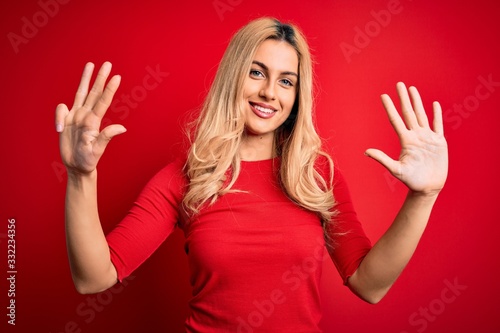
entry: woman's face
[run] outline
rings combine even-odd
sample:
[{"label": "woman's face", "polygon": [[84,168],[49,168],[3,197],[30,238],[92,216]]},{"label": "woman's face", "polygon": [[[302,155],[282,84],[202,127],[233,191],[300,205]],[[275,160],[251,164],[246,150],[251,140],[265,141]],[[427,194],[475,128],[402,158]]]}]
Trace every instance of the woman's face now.
[{"label": "woman's face", "polygon": [[243,96],[245,100],[245,111],[244,109],[246,134],[256,136],[274,138],[274,132],[279,126],[283,124],[290,114],[296,98],[298,81],[298,57],[294,48],[286,42],[269,39],[265,41],[257,48],[250,71],[244,85]]}]

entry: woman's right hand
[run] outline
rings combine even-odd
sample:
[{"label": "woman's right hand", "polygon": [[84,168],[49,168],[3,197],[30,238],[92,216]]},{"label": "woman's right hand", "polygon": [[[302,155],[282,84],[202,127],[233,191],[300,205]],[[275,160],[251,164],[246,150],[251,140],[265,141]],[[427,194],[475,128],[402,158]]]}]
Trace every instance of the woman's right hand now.
[{"label": "woman's right hand", "polygon": [[60,151],[62,160],[67,169],[68,173],[84,175],[92,173],[96,168],[98,162],[110,140],[115,136],[123,133],[127,130],[121,125],[110,125],[100,131],[101,122],[107,110],[120,83],[121,77],[117,75],[113,76],[106,85],[106,81],[111,71],[112,64],[106,61],[101,67],[92,88],[89,93],[89,86],[94,67],[94,63],[86,63],[71,111],[65,104],[59,104],[56,109],[56,129],[60,134]]}]

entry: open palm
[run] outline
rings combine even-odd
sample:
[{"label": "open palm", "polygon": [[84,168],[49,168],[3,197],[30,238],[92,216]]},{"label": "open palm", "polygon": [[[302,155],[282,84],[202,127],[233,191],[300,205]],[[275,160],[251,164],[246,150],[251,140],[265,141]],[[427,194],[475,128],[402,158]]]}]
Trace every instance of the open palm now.
[{"label": "open palm", "polygon": [[100,131],[101,120],[105,114],[120,83],[120,76],[113,76],[106,85],[106,81],[111,71],[111,66],[110,62],[104,62],[89,93],[89,86],[94,66],[91,62],[85,65],[73,106],[70,111],[65,104],[58,104],[56,111],[56,128],[60,135],[60,151],[63,162],[69,171],[80,173],[89,173],[96,169],[97,164],[111,138],[126,131],[122,125],[110,125]]},{"label": "open palm", "polygon": [[404,84],[400,82],[396,85],[401,104],[401,117],[389,96],[385,94],[381,97],[390,121],[399,138],[401,146],[401,152],[398,160],[394,160],[378,149],[367,149],[366,154],[379,162],[390,171],[393,175],[404,183],[410,190],[427,194],[438,193],[443,187],[447,177],[448,167],[448,160],[447,143],[443,131],[442,111],[438,102],[433,103],[434,118],[431,130],[419,93],[415,87],[411,87],[407,90]]}]

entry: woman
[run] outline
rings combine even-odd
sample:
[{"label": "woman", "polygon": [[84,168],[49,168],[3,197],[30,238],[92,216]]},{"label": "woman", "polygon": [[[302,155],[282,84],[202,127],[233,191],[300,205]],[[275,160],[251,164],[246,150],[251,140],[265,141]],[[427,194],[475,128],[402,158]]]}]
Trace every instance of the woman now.
[{"label": "woman", "polygon": [[307,43],[297,27],[264,17],[250,22],[233,37],[225,53],[198,120],[191,132],[191,147],[186,157],[169,164],[148,183],[124,220],[108,235],[103,234],[97,210],[96,165],[110,139],[126,131],[122,125],[110,125],[99,132],[99,125],[120,83],[120,76],[114,76],[105,84],[111,70],[109,62],[102,65],[91,91],[88,91],[93,65],[87,63],[71,110],[61,103],[56,109],[56,128],[60,135],[61,156],[68,171],[66,202],[66,224],[69,259],[76,288],[80,293],[94,293],[107,289],[127,276],[145,260],[177,226],[185,232],[193,295],[190,303],[191,313],[185,324],[187,332],[255,331],[319,332],[320,313],[319,290],[322,263],[329,254],[347,286],[358,296],[370,303],[377,303],[387,292],[410,259],[426,226],[431,210],[447,176],[447,146],[444,138],[440,105],[435,101],[433,131],[430,127],[417,90],[398,82],[397,89],[401,100],[402,120],[388,95],[382,95],[382,101],[403,147],[398,161],[393,160],[379,150],[367,149],[366,154],[378,161],[409,188],[407,197],[392,225],[373,247],[365,235],[353,209],[345,182],[327,154],[321,150],[321,143],[312,123],[312,67]]}]

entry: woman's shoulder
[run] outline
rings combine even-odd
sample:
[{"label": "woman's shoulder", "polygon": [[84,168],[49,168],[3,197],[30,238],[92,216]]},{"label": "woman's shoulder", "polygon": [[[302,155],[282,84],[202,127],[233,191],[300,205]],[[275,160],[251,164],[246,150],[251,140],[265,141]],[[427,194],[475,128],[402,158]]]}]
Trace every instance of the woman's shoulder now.
[{"label": "woman's shoulder", "polygon": [[149,185],[152,186],[164,188],[166,187],[173,188],[183,188],[186,183],[186,175],[184,170],[186,162],[186,158],[182,156],[175,156],[169,161],[153,176],[149,182]]},{"label": "woman's shoulder", "polygon": [[327,181],[332,180],[333,187],[340,184],[344,184],[345,180],[341,169],[339,165],[338,161],[334,160],[331,154],[324,152],[325,153],[320,153],[315,162],[315,167],[318,173]]},{"label": "woman's shoulder", "polygon": [[337,169],[332,157],[331,156],[331,155],[326,152],[320,152],[316,159],[314,163],[315,168],[320,174],[320,175],[326,179],[330,179],[333,175],[334,177]]}]

